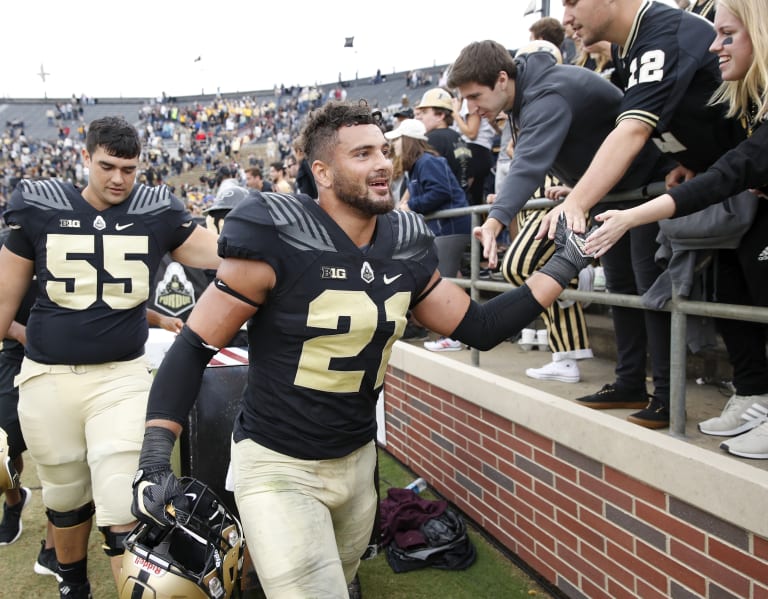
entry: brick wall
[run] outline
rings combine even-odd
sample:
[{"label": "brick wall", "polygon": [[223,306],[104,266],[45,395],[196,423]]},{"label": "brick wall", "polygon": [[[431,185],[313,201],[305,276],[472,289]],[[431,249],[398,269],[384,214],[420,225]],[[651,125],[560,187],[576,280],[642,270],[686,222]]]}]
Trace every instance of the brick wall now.
[{"label": "brick wall", "polygon": [[[653,486],[559,442],[408,372],[408,368],[390,367],[385,384],[386,450],[420,476],[529,566],[570,597],[609,598],[768,597],[768,540]],[[691,490],[692,496],[728,491],[711,487]],[[758,512],[766,519],[765,496]]]}]

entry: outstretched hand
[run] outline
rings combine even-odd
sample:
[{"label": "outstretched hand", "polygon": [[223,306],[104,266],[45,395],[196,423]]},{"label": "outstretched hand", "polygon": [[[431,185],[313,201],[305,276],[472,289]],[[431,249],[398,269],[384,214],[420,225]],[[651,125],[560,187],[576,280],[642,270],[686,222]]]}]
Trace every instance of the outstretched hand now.
[{"label": "outstretched hand", "polygon": [[565,218],[565,226],[574,232],[580,234],[586,232],[586,219],[584,211],[575,206],[566,199],[563,203],[550,209],[543,217],[536,235],[535,239],[542,239],[546,237],[553,240],[555,239],[559,219],[562,214]]},{"label": "outstretched hand", "polygon": [[608,210],[594,217],[596,221],[602,222],[602,225],[592,231],[587,237],[584,248],[588,252],[593,254],[597,258],[604,255],[632,226],[631,220],[624,210]]},{"label": "outstretched hand", "polygon": [[473,228],[473,235],[481,244],[483,249],[482,254],[483,258],[487,259],[488,269],[495,269],[498,261],[497,251],[497,244],[496,240],[497,236],[493,231],[485,227],[480,226]]},{"label": "outstretched hand", "polygon": [[556,280],[563,288],[567,287],[571,279],[592,262],[593,256],[585,249],[585,235],[569,229],[567,223],[565,215],[561,213],[556,221],[554,243],[556,248],[555,252],[545,265],[540,268],[540,272],[549,276]]}]

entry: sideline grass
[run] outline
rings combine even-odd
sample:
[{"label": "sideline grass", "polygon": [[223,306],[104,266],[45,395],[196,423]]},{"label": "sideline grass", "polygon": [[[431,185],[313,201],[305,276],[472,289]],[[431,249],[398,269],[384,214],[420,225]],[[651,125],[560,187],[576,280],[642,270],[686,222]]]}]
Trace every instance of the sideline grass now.
[{"label": "sideline grass", "polygon": [[[361,564],[360,576],[364,599],[476,599],[497,598],[512,599],[536,597],[543,598],[551,596],[474,529],[468,525],[470,536],[477,550],[477,562],[465,571],[447,571],[428,569],[399,574],[392,572],[383,553]],[[23,514],[23,532],[20,540],[10,546],[0,547],[0,560],[3,577],[3,589],[0,596],[12,598],[58,599],[57,585],[53,577],[36,575],[32,569],[37,555],[40,541],[45,536],[45,519],[39,483],[33,463],[28,459],[22,478],[24,485],[32,489],[32,497]],[[94,529],[91,535],[89,547],[89,575],[95,599],[104,599],[116,597],[108,562],[101,548],[101,535]],[[414,478],[413,474],[384,451],[380,450],[380,489],[383,498],[390,487],[404,487]],[[260,592],[252,591],[244,594],[244,599],[257,599],[264,596]],[[436,498],[426,490],[424,496],[431,499]]]}]

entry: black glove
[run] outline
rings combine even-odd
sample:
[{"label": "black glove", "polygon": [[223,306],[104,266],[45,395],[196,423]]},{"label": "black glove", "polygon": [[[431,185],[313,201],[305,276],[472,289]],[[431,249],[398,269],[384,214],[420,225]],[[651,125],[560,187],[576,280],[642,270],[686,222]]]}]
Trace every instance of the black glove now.
[{"label": "black glove", "polygon": [[540,268],[539,272],[548,275],[557,281],[564,289],[579,272],[593,261],[592,255],[586,254],[583,249],[586,238],[596,227],[585,234],[578,234],[567,228],[567,223],[564,213],[561,213],[558,219],[554,240],[556,248],[555,252],[545,265]]},{"label": "black glove", "polygon": [[190,501],[184,494],[180,484],[171,469],[170,458],[176,438],[173,432],[163,427],[148,427],[145,432],[139,463],[139,467],[133,482],[133,499],[131,509],[134,516],[140,520],[165,527],[171,526],[177,522],[184,524],[190,519]]}]

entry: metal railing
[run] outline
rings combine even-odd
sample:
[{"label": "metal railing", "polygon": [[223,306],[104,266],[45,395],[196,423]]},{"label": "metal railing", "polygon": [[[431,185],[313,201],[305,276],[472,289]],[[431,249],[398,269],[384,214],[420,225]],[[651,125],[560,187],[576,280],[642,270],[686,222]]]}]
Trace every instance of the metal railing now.
[{"label": "metal railing", "polygon": [[[672,297],[659,311],[669,312],[671,317],[670,362],[670,435],[685,437],[686,411],[687,325],[687,315],[768,323],[768,308],[752,306],[687,300],[679,296],[673,286]],[[445,278],[469,290],[472,299],[478,300],[480,291],[503,292],[516,287],[508,282],[480,280],[481,245],[477,240],[471,237],[470,278]],[[560,297],[567,300],[582,301],[613,306],[651,310],[643,304],[640,296],[634,295],[564,289]],[[602,202],[618,202],[650,199],[665,192],[664,182],[658,182],[633,190],[611,194],[603,198]],[[490,211],[490,205],[484,205],[439,211],[424,216],[426,220],[471,214],[473,227],[482,225],[482,217]],[[555,206],[561,202],[537,197],[526,203],[523,209],[547,209]],[[480,365],[480,350],[471,348],[471,362],[475,367]]]}]

